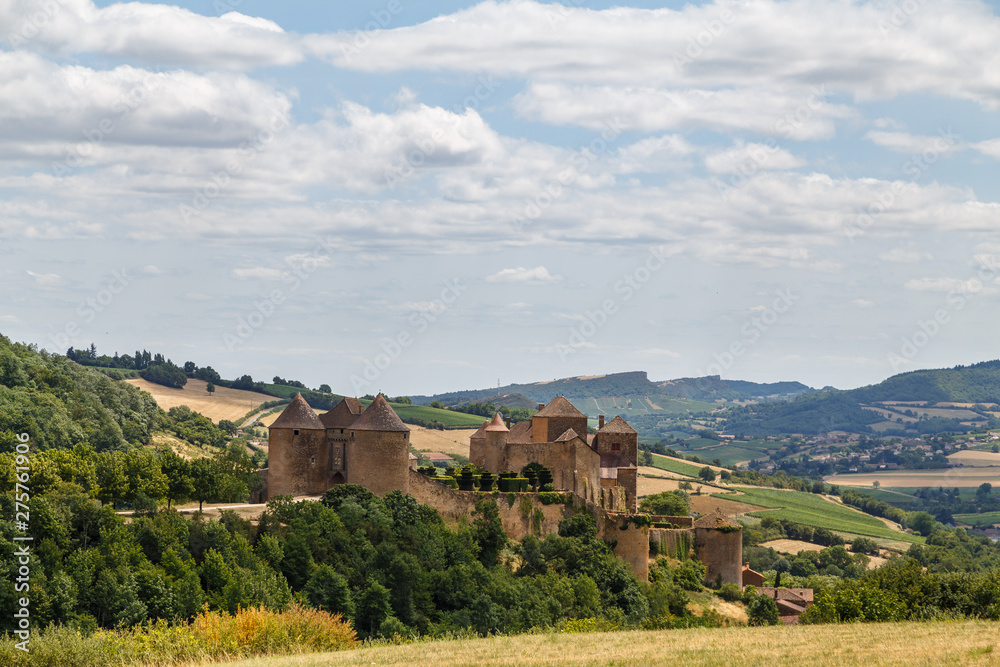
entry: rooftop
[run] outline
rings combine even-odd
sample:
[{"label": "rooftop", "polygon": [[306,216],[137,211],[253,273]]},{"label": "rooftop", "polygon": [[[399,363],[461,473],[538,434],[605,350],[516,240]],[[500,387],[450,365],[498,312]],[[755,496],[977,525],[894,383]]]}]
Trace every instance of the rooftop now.
[{"label": "rooftop", "polygon": [[287,429],[325,430],[325,426],[305,400],[301,394],[297,394],[277,419],[271,424],[270,429],[280,428]]},{"label": "rooftop", "polygon": [[546,405],[533,416],[538,417],[564,417],[581,418],[586,419],[586,415],[577,409],[569,400],[562,396],[555,398]]},{"label": "rooftop", "polygon": [[599,433],[633,434],[637,434],[637,431],[632,427],[619,415],[599,429]]},{"label": "rooftop", "polygon": [[356,420],[350,427],[354,430],[361,430],[391,432],[409,432],[409,428],[405,426],[381,393],[375,399]]}]

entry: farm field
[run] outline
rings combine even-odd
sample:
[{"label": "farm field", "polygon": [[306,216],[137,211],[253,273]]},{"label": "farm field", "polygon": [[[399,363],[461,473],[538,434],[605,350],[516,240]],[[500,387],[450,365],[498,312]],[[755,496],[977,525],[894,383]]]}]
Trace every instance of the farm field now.
[{"label": "farm field", "polygon": [[473,665],[531,666],[536,667],[570,665],[684,665],[688,667],[734,666],[800,667],[806,665],[871,666],[1000,665],[1000,652],[995,652],[1000,623],[985,621],[962,621],[954,622],[907,622],[868,624],[809,625],[596,633],[550,633],[462,640],[421,641],[410,644],[371,647],[341,652],[287,657],[269,657],[243,661],[207,664],[234,667],[329,667],[377,664],[384,667],[419,664],[446,667]]},{"label": "farm field", "polygon": [[737,501],[772,509],[755,512],[755,516],[789,520],[798,523],[840,532],[879,538],[887,540],[923,543],[924,537],[899,532],[891,529],[880,519],[829,501],[815,494],[777,489],[741,486],[736,488],[741,494],[714,494],[720,498]]},{"label": "farm field", "polygon": [[995,523],[1000,523],[1000,512],[987,512],[979,514],[957,514],[953,515],[954,519],[973,526],[980,527],[987,527],[991,526]]},{"label": "farm field", "polygon": [[130,378],[123,381],[151,394],[159,407],[165,410],[182,405],[186,405],[195,411],[207,417],[216,423],[221,420],[240,421],[253,408],[269,401],[279,400],[274,397],[260,393],[217,386],[213,395],[206,391],[207,382],[195,379],[188,379],[187,384],[181,389],[172,388],[149,382],[140,378]]},{"label": "farm field", "polygon": [[963,450],[946,456],[950,461],[961,464],[967,467],[979,467],[1000,466],[1000,453],[993,453],[992,451],[972,450]]},{"label": "farm field", "polygon": [[[390,403],[391,406],[404,422],[411,417],[426,421],[436,420],[444,424],[446,429],[478,429],[485,417],[424,406],[409,405]],[[368,401],[363,401],[367,406]]]},{"label": "farm field", "polygon": [[797,554],[801,551],[813,551],[817,552],[821,551],[826,547],[812,543],[799,540],[783,539],[778,539],[765,542],[760,544],[760,546],[772,548],[779,553],[792,555]]},{"label": "farm field", "polygon": [[967,467],[943,469],[886,471],[875,473],[840,474],[823,478],[826,482],[843,486],[870,487],[877,481],[881,486],[897,488],[902,487],[979,487],[984,481],[996,485],[1000,484],[1000,468],[986,468]]},{"label": "farm field", "polygon": [[[700,471],[705,465],[690,462],[657,454],[653,454],[653,466],[671,472],[690,477],[697,478]],[[708,466],[717,472],[724,469],[710,464]]]},{"label": "farm field", "polygon": [[418,450],[439,452],[451,455],[460,455],[468,458],[470,446],[469,439],[476,429],[447,430],[443,431],[413,425],[409,425],[411,446]]}]

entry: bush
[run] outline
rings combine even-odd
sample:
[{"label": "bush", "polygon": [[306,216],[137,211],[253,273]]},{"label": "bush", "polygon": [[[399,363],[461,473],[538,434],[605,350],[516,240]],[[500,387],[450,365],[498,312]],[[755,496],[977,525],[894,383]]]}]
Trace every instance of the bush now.
[{"label": "bush", "polygon": [[756,595],[749,604],[747,609],[750,626],[777,625],[780,621],[777,605],[773,599],[767,596],[760,595]]},{"label": "bush", "polygon": [[689,559],[682,564],[674,573],[675,582],[680,586],[686,590],[693,591],[699,591],[703,588],[703,584],[705,575],[705,568],[703,564],[695,560]]},{"label": "bush", "polygon": [[742,600],[742,592],[739,587],[732,583],[728,583],[721,586],[717,593],[719,597],[728,602],[738,602]]}]

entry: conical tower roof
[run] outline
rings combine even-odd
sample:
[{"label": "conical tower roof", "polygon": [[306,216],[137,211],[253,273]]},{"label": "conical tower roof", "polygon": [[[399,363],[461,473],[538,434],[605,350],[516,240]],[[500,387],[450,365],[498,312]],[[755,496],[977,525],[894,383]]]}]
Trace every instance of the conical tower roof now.
[{"label": "conical tower roof", "polygon": [[619,415],[618,415],[598,431],[601,433],[636,434],[638,432],[632,427]]},{"label": "conical tower roof", "polygon": [[271,424],[270,428],[325,430],[324,426],[313,410],[301,395],[297,393],[290,403],[276,420]]},{"label": "conical tower roof", "polygon": [[496,413],[493,419],[485,429],[488,432],[509,432],[509,430],[504,423],[504,422],[500,413]]},{"label": "conical tower roof", "polygon": [[546,405],[533,416],[540,417],[559,417],[586,418],[586,415],[577,409],[569,400],[562,396],[555,398]]},{"label": "conical tower roof", "polygon": [[693,523],[694,528],[718,528],[722,527],[737,528],[741,527],[740,524],[717,508],[716,510],[700,518]]},{"label": "conical tower roof", "polygon": [[382,394],[379,394],[350,427],[354,430],[364,430],[390,432],[409,432],[409,428],[405,426],[398,416],[388,403]]}]

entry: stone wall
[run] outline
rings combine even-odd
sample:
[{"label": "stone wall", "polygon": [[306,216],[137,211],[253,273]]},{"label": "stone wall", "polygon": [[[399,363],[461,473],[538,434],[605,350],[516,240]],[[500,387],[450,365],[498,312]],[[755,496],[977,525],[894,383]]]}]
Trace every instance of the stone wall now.
[{"label": "stone wall", "polygon": [[350,431],[353,436],[346,444],[346,463],[345,470],[347,483],[364,485],[376,495],[383,496],[393,490],[401,490],[404,494],[409,492],[409,482],[412,471],[409,466],[408,432],[383,432],[362,430]]},{"label": "stone wall", "polygon": [[[537,493],[508,494],[499,492],[482,494],[478,492],[455,490],[433,481],[418,472],[410,471],[409,492],[417,501],[435,508],[447,520],[459,522],[470,521],[477,500],[488,496],[496,502],[505,531],[512,540],[519,541],[529,534],[542,535],[558,533],[558,521],[585,509],[578,501],[569,506],[561,503],[542,504]],[[585,508],[595,517],[599,537],[616,543],[614,553],[628,564],[640,579],[648,581],[649,527],[637,527],[628,522],[628,515],[607,512],[594,502],[585,502]]]},{"label": "stone wall", "polygon": [[660,554],[679,560],[687,558],[695,540],[694,530],[689,528],[668,529],[660,528],[650,528],[649,537],[650,544],[656,543]]},{"label": "stone wall", "polygon": [[269,461],[268,498],[277,495],[311,495],[321,493],[328,488],[328,450],[325,430],[279,428],[270,430],[268,451]]},{"label": "stone wall", "polygon": [[734,530],[727,531],[714,528],[695,528],[695,544],[699,560],[705,565],[706,571],[705,583],[714,583],[721,575],[721,583],[731,583],[742,587],[742,530],[738,528]]}]

